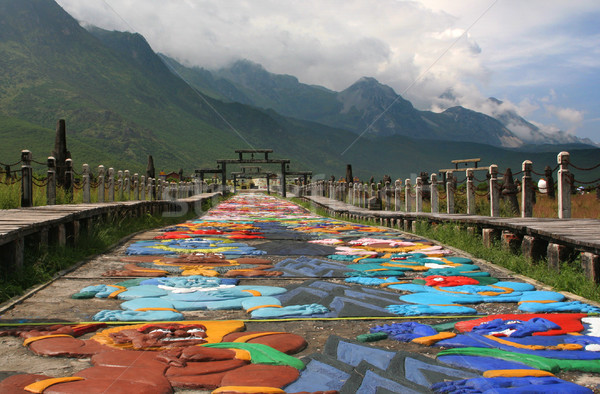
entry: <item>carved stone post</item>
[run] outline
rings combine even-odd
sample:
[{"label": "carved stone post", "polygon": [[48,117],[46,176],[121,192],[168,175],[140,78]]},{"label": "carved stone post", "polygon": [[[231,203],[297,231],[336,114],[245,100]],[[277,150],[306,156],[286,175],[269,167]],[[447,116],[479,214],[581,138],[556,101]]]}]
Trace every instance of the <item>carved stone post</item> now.
[{"label": "carved stone post", "polygon": [[123,201],[124,199],[124,190],[123,185],[124,181],[123,176],[123,172],[124,171],[120,170],[117,173],[117,193],[119,201]]},{"label": "carved stone post", "polygon": [[500,193],[499,194],[498,180],[497,175],[498,177],[498,166],[494,164],[489,167],[490,180],[489,178],[490,207],[490,213],[491,217],[500,217],[499,197]]},{"label": "carved stone post", "polygon": [[123,188],[125,199],[127,200],[131,200],[131,184],[130,171],[125,169],[124,174]]},{"label": "carved stone post", "polygon": [[98,168],[98,201],[99,203],[103,203],[105,198],[105,168],[103,165],[99,165]]},{"label": "carved stone post", "polygon": [[520,213],[518,197],[517,198],[518,189],[514,182],[512,172],[510,168],[507,168],[505,173],[503,177],[502,188],[502,196],[503,200],[508,202],[510,209],[514,215],[518,215]]},{"label": "carved stone post", "polygon": [[136,201],[139,200],[139,175],[138,173],[134,173],[133,178],[133,187],[134,195],[133,199]]},{"label": "carved stone post", "polygon": [[562,152],[558,153],[557,160],[559,165],[558,176],[558,218],[571,218],[571,195],[570,172],[568,169],[568,165],[570,156],[568,152]]},{"label": "carved stone post", "polygon": [[83,198],[83,203],[90,203],[91,201],[90,184],[90,172],[89,165],[87,164],[83,164],[82,174],[82,178],[83,186],[82,184]]},{"label": "carved stone post", "polygon": [[395,206],[395,211],[400,211],[401,209],[401,204],[402,206],[401,200],[402,184],[401,180],[397,179],[395,182],[395,196],[394,200]]},{"label": "carved stone post", "polygon": [[435,174],[431,174],[430,177],[430,185],[431,213],[439,213],[439,194],[437,184],[437,175]]},{"label": "carved stone post", "polygon": [[390,187],[390,183],[388,180],[385,184],[384,192],[385,196],[385,206],[386,204],[385,210],[391,210],[391,204]]},{"label": "carved stone post", "polygon": [[145,201],[146,199],[146,178],[143,174],[140,178],[140,200]]},{"label": "carved stone post", "polygon": [[421,177],[417,177],[416,179],[415,194],[415,211],[418,212],[422,212],[423,196],[423,185]]},{"label": "carved stone post", "polygon": [[475,214],[476,210],[475,197],[475,191],[473,179],[474,177],[473,170],[470,169],[466,170],[467,186],[467,214]]},{"label": "carved stone post", "polygon": [[73,163],[71,158],[65,160],[65,167],[66,165],[65,174],[65,190],[69,201],[73,201],[73,190],[74,180]]},{"label": "carved stone post", "polygon": [[46,193],[47,201],[47,205],[56,205],[56,188],[57,182],[56,165],[56,161],[54,157],[50,156],[47,160],[48,167],[47,176],[47,188]]},{"label": "carved stone post", "polygon": [[453,171],[448,171],[447,174],[446,191],[447,189],[447,213],[449,214],[453,214],[454,212],[454,180]]},{"label": "carved stone post", "polygon": [[108,173],[108,201],[110,202],[114,202],[115,198],[115,185],[114,172],[114,168],[109,168]]},{"label": "carved stone post", "polygon": [[148,178],[147,179],[147,192],[148,198],[149,198],[151,202],[153,198],[153,194],[155,190],[155,187],[154,182],[155,182],[154,178],[150,178],[152,177]]},{"label": "carved stone post", "polygon": [[406,180],[405,178],[405,212],[412,212],[412,199],[411,201],[412,196],[411,189],[412,191],[411,182],[411,181],[408,177]]},{"label": "carved stone post", "polygon": [[532,161],[527,160],[522,163],[522,169],[523,173],[522,180],[522,192],[521,213],[521,217],[533,217],[533,193],[535,193],[531,176],[532,166]]}]

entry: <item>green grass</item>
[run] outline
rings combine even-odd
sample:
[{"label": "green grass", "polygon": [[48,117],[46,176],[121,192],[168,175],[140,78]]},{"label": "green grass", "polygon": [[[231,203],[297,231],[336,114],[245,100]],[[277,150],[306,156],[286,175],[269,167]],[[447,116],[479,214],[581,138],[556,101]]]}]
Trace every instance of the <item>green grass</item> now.
[{"label": "green grass", "polygon": [[[38,245],[26,245],[26,251],[24,267],[20,270],[15,270],[4,274],[0,281],[0,302],[4,302],[12,298],[23,294],[27,289],[50,280],[58,273],[91,256],[104,252],[127,236],[140,231],[176,224],[197,217],[197,213],[191,211],[187,215],[178,217],[154,216],[149,214],[136,218],[132,218],[124,216],[114,217],[108,222],[100,222],[96,224],[80,237],[76,248],[71,246],[61,247],[50,247],[46,250],[40,250]],[[202,207],[203,212],[210,209],[215,202],[206,199]]]},{"label": "green grass", "polygon": [[[416,228],[416,234],[464,251],[475,257],[507,269],[513,272],[530,278],[550,286],[557,291],[567,291],[593,301],[600,302],[600,290],[594,282],[586,278],[581,267],[581,262],[579,256],[573,261],[561,262],[559,271],[550,270],[547,265],[547,261],[543,260],[533,263],[519,253],[515,254],[502,248],[500,242],[495,242],[490,249],[484,246],[481,235],[468,233],[466,227],[453,223],[440,224],[433,226],[425,221],[418,221]],[[293,197],[293,202],[321,216],[329,216],[326,210],[306,201]],[[375,225],[379,224],[366,220],[349,220],[358,223]]]},{"label": "green grass", "polygon": [[476,257],[508,269],[516,273],[533,279],[543,283],[559,291],[567,291],[591,300],[600,302],[600,292],[597,285],[590,280],[586,278],[581,267],[581,263],[579,257],[572,261],[561,263],[559,271],[548,269],[547,261],[543,260],[533,263],[519,253],[515,254],[502,248],[499,242],[495,242],[490,249],[484,246],[480,235],[474,235],[467,232],[465,228],[453,223],[449,223],[433,226],[424,221],[419,221],[416,227],[416,234],[432,239],[464,251]]}]

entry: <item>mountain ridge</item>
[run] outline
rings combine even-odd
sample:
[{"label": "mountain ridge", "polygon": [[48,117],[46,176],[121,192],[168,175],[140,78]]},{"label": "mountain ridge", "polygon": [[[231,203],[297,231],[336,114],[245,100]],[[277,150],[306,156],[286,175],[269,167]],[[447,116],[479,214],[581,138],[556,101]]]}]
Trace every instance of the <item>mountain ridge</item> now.
[{"label": "mountain ridge", "polygon": [[[144,173],[148,155],[153,155],[158,168],[174,170],[182,168],[188,173],[200,167],[215,167],[215,160],[232,157],[237,148],[274,148],[274,156],[292,159],[291,170],[312,170],[317,177],[343,176],[347,164],[353,164],[354,173],[363,179],[387,173],[394,177],[407,177],[412,173],[447,168],[450,160],[473,155],[482,156],[484,162],[494,162],[500,165],[517,165],[524,154],[481,144],[415,139],[404,136],[359,137],[367,122],[351,124],[363,114],[351,106],[345,119],[356,131],[288,116],[277,111],[226,99],[227,89],[241,97],[253,92],[213,74],[193,73],[187,67],[175,72],[171,64],[162,61],[140,34],[84,29],[52,0],[0,0],[0,33],[0,139],[0,161],[8,162],[23,149],[33,149],[37,160],[51,154],[54,128],[58,119],[66,119],[69,145],[76,166],[86,162],[94,169],[99,163],[109,167],[126,166],[133,172]],[[324,116],[333,112],[331,123],[344,104],[336,99],[337,93],[321,87],[309,87],[290,102],[306,112]],[[413,120],[432,130],[444,128],[443,117],[420,111]],[[297,79],[286,77],[281,80],[286,83],[273,97],[285,97],[285,93],[294,89]],[[554,153],[540,152],[525,157],[534,160],[552,160]],[[204,88],[190,84],[186,72],[197,75]],[[379,108],[396,98],[384,94]],[[401,117],[391,121],[402,122]]]}]

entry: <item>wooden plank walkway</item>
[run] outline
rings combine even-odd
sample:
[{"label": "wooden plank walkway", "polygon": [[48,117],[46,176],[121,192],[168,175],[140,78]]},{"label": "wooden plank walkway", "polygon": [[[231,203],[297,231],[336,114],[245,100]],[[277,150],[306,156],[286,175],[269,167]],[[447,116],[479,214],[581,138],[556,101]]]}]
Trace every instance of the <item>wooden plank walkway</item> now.
[{"label": "wooden plank walkway", "polygon": [[431,222],[455,222],[482,229],[487,228],[502,231],[509,231],[519,236],[530,236],[547,242],[567,246],[577,251],[592,253],[600,256],[600,220],[594,219],[564,219],[542,218],[498,218],[476,215],[432,213],[420,212],[384,211],[375,211],[353,206],[339,201],[319,196],[303,196],[306,200],[314,203],[328,210],[335,215],[342,217],[373,219],[377,219],[388,224],[394,223],[398,226],[398,221],[408,221],[425,220]]},{"label": "wooden plank walkway", "polygon": [[210,199],[222,194],[218,193],[206,193],[187,198],[170,201],[166,200],[144,201],[129,201],[87,204],[71,204],[0,210],[0,271],[21,266],[24,258],[25,238],[32,237],[38,243],[44,244],[55,242],[63,246],[69,241],[76,241],[81,227],[89,226],[90,222],[114,215],[140,216],[146,213],[158,214],[169,212],[172,216],[178,212],[186,213],[192,210],[198,210],[202,205],[202,201]]}]

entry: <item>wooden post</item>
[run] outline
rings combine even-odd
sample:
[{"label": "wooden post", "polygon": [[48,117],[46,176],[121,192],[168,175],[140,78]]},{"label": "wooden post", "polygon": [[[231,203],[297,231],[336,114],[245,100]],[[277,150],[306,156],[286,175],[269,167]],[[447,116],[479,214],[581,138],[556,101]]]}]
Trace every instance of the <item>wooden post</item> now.
[{"label": "wooden post", "polygon": [[83,199],[83,203],[88,204],[91,202],[90,185],[90,172],[89,165],[87,164],[83,164],[82,174],[82,178],[83,186],[82,184]]},{"label": "wooden post", "polygon": [[114,172],[114,168],[109,168],[108,173],[108,201],[110,202],[114,202],[115,198],[115,185]]},{"label": "wooden post", "polygon": [[130,175],[130,171],[125,169],[124,174],[124,178],[123,187],[124,195],[126,200],[131,200],[131,185],[130,187],[131,182]]},{"label": "wooden post", "polygon": [[535,193],[531,176],[532,166],[532,162],[529,160],[525,160],[522,164],[522,169],[523,173],[522,180],[522,188],[521,217],[533,217],[533,193]]},{"label": "wooden post", "polygon": [[133,199],[136,201],[140,200],[139,199],[139,175],[138,173],[134,173],[133,178],[133,187],[134,195]]},{"label": "wooden post", "polygon": [[571,194],[570,173],[568,169],[568,165],[570,156],[568,152],[562,152],[558,153],[557,160],[560,167],[558,171],[558,218],[571,218]]},{"label": "wooden post", "polygon": [[466,170],[467,186],[467,214],[474,215],[476,212],[475,195],[475,191],[473,179],[474,177],[473,170],[470,169]]},{"label": "wooden post", "polygon": [[103,203],[105,199],[105,168],[103,165],[99,165],[98,168],[98,201],[99,203]]},{"label": "wooden post", "polygon": [[437,175],[435,174],[431,174],[430,177],[430,193],[431,209],[431,213],[439,213],[439,194],[437,184]]},{"label": "wooden post", "polygon": [[453,179],[454,179],[452,171],[449,171],[445,174],[447,174],[447,180],[446,185],[447,195],[446,200],[447,198],[447,213],[449,214],[453,214],[454,212],[454,184]]},{"label": "wooden post", "polygon": [[423,186],[421,177],[417,177],[416,179],[415,194],[415,211],[418,212],[422,212],[423,191]]},{"label": "wooden post", "polygon": [[489,167],[490,180],[489,178],[490,207],[490,217],[500,217],[499,197],[498,178],[497,179],[498,173],[498,166],[494,164]]},{"label": "wooden post", "polygon": [[56,166],[56,160],[53,156],[49,156],[47,162],[48,166],[47,177],[47,182],[48,180],[46,193],[47,201],[47,205],[56,205],[56,187],[57,183]]},{"label": "wooden post", "polygon": [[412,192],[411,194],[412,189],[411,185],[411,181],[409,178],[405,179],[405,212],[412,212],[412,202],[411,197],[412,199]]}]

